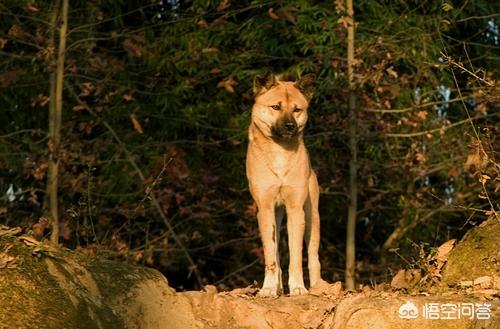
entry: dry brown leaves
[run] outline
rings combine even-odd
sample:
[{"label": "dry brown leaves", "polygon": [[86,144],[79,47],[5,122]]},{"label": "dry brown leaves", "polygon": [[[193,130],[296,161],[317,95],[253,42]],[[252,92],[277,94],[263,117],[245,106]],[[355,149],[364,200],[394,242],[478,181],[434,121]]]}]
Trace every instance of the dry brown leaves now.
[{"label": "dry brown leaves", "polygon": [[[3,249],[3,251],[0,251],[0,269],[7,268],[15,268],[18,266],[16,257],[9,255],[8,251],[12,248],[13,244],[9,242]],[[0,237],[5,236],[14,236],[19,234],[23,230],[19,227],[12,228],[4,225],[0,225]]]},{"label": "dry brown leaves", "polygon": [[496,297],[500,297],[500,276],[482,276],[477,278],[472,281],[461,281],[458,286],[463,289],[469,295],[473,295],[481,299],[492,299]]},{"label": "dry brown leaves", "polygon": [[248,298],[256,296],[259,290],[255,281],[254,283],[244,288],[240,288],[234,289],[228,293],[231,295],[234,295],[240,297]]},{"label": "dry brown leaves", "polygon": [[0,237],[5,236],[14,236],[19,234],[22,230],[20,227],[14,227],[12,228],[7,226],[1,225],[0,226]]},{"label": "dry brown leaves", "polygon": [[[425,264],[419,269],[400,270],[394,277],[391,282],[391,287],[395,289],[410,289],[415,287],[419,284],[422,285],[430,285],[433,283],[439,282],[441,277],[441,271],[447,260],[450,252],[455,247],[456,240],[452,239],[439,246],[435,252],[428,255]],[[422,277],[422,270],[426,274]]]},{"label": "dry brown leaves", "polygon": [[235,87],[238,83],[234,80],[232,76],[229,76],[218,83],[217,86],[218,88],[222,88],[226,90],[229,93],[234,93],[234,85]]},{"label": "dry brown leaves", "polygon": [[135,113],[131,113],[133,114],[130,114],[130,118],[134,128],[134,130],[140,134],[144,133],[143,132],[143,130],[142,126],[139,121]]},{"label": "dry brown leaves", "polygon": [[449,254],[454,247],[456,242],[456,239],[452,239],[444,243],[440,246],[439,246],[436,254],[430,258],[432,259],[430,260],[435,260],[436,262],[436,269],[440,271],[446,262]]},{"label": "dry brown leaves", "polygon": [[391,282],[391,287],[395,289],[408,289],[412,288],[418,284],[422,278],[422,274],[420,269],[412,269],[408,270],[400,270],[394,277]]},{"label": "dry brown leaves", "polygon": [[0,269],[7,268],[11,269],[12,268],[16,268],[17,266],[16,258],[15,257],[8,254],[8,251],[12,248],[13,244],[10,244],[6,246],[2,252],[0,252]]},{"label": "dry brown leaves", "polygon": [[343,295],[342,282],[338,281],[332,284],[330,284],[323,280],[320,280],[315,286],[310,288],[309,293],[310,295],[317,296],[323,296],[335,299],[342,297]]}]

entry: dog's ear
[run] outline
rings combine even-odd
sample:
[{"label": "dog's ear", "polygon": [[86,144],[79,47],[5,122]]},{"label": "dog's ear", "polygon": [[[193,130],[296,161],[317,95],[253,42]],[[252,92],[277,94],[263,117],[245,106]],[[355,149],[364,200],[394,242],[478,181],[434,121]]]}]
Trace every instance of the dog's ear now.
[{"label": "dog's ear", "polygon": [[295,82],[294,86],[306,96],[309,101],[312,97],[314,93],[314,86],[315,80],[316,78],[314,74],[307,74],[303,76],[299,79],[299,80]]},{"label": "dog's ear", "polygon": [[253,91],[255,96],[259,95],[259,94],[264,88],[268,90],[277,83],[274,74],[268,72],[264,75],[255,77],[253,87]]}]

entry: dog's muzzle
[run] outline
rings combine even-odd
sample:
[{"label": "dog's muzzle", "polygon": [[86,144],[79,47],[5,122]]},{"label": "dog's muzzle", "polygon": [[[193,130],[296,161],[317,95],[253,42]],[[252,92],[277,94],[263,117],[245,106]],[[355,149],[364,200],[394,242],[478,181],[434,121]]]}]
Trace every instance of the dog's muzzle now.
[{"label": "dog's muzzle", "polygon": [[298,131],[298,127],[296,121],[292,118],[290,119],[286,119],[278,121],[274,127],[273,125],[272,133],[276,136],[282,138],[290,138],[294,137],[297,133]]}]

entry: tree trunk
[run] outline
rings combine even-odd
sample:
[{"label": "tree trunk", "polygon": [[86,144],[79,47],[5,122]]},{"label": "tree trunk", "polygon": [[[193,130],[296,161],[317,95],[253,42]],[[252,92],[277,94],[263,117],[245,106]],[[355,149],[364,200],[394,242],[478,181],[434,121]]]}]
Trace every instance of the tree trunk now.
[{"label": "tree trunk", "polygon": [[[59,237],[59,225],[58,192],[58,184],[59,162],[58,156],[60,141],[60,133],[62,117],[62,99],[64,76],[64,64],[66,48],[66,39],[68,19],[68,0],[63,0],[61,10],[61,22],[59,30],[59,44],[57,49],[56,68],[55,72],[51,73],[50,82],[50,88],[49,123],[49,138],[50,136],[49,147],[50,153],[48,179],[49,203],[51,219],[51,242],[57,245]],[[60,0],[56,0],[54,14],[56,18],[59,10],[59,6]],[[56,19],[52,20],[55,24]]]},{"label": "tree trunk", "polygon": [[349,92],[348,102],[349,114],[349,146],[351,157],[349,164],[349,202],[346,237],[346,259],[345,280],[346,288],[351,290],[355,288],[355,232],[357,209],[357,115],[355,105],[355,98],[353,70],[354,70],[354,30],[353,5],[352,0],[346,0],[348,20],[347,57],[348,68]]}]

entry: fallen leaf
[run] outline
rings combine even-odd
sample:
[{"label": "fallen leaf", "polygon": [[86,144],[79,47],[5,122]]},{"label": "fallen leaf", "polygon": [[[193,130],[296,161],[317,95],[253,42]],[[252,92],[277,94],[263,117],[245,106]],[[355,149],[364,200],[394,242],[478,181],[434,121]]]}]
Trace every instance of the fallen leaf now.
[{"label": "fallen leaf", "polygon": [[49,244],[39,243],[32,251],[32,255],[35,256],[41,256],[42,254],[54,257],[58,250],[58,248],[54,246]]},{"label": "fallen leaf", "polygon": [[482,276],[477,278],[473,281],[473,285],[476,286],[478,286],[483,289],[491,288],[492,286],[492,277],[488,276]]},{"label": "fallen leaf", "polygon": [[198,21],[197,20],[196,24],[198,27],[203,28],[207,28],[208,26],[207,22],[204,20],[202,19]]},{"label": "fallen leaf", "polygon": [[338,281],[332,284],[330,284],[323,280],[318,281],[314,286],[309,289],[309,294],[315,296],[326,296],[334,298],[337,298],[341,296],[342,292],[342,282]]},{"label": "fallen leaf", "polygon": [[353,23],[353,19],[351,17],[347,16],[342,16],[337,20],[338,24],[345,28],[346,28],[352,25]]},{"label": "fallen leaf", "polygon": [[43,180],[47,171],[48,167],[48,163],[42,163],[38,166],[37,166],[31,170],[31,173],[34,178],[39,181]]},{"label": "fallen leaf", "polygon": [[291,13],[293,12],[297,12],[298,10],[297,8],[289,6],[285,6],[287,7],[281,7],[277,12],[279,17],[283,17],[284,18],[293,24],[296,24],[296,17]]},{"label": "fallen leaf", "polygon": [[421,280],[422,276],[421,271],[418,269],[412,269],[408,270],[400,270],[394,277],[391,282],[391,287],[397,289],[408,289],[413,287]]},{"label": "fallen leaf", "polygon": [[42,106],[42,107],[46,105],[50,100],[50,98],[49,97],[42,94],[39,94],[36,99],[32,102],[31,106],[33,107],[38,106]]},{"label": "fallen leaf", "polygon": [[122,97],[124,101],[129,102],[134,100],[134,97],[130,94],[124,94]]},{"label": "fallen leaf", "polygon": [[281,19],[278,15],[274,13],[274,9],[273,8],[269,8],[268,13],[269,17],[274,20],[279,20]]},{"label": "fallen leaf", "polygon": [[218,48],[212,47],[202,48],[202,53],[216,53],[220,50]]},{"label": "fallen leaf", "polygon": [[424,121],[427,117],[429,113],[428,111],[420,111],[416,113],[415,112],[415,116],[422,121]]},{"label": "fallen leaf", "polygon": [[23,230],[19,227],[15,227],[13,228],[7,227],[9,226],[0,225],[0,237],[3,236],[14,236],[20,233]]},{"label": "fallen leaf", "polygon": [[32,227],[33,234],[36,239],[39,240],[43,238],[45,229],[47,228],[50,222],[50,221],[48,218],[44,217],[40,217],[37,223],[35,223]]},{"label": "fallen leaf", "polygon": [[78,104],[74,106],[73,106],[72,110],[76,112],[82,111],[86,109],[87,107],[86,103],[84,102],[79,104]]},{"label": "fallen leaf", "polygon": [[94,84],[90,82],[84,82],[83,84],[82,82],[81,89],[82,89],[79,95],[81,97],[89,96],[90,94],[96,90],[96,88]]},{"label": "fallen leaf", "polygon": [[0,252],[0,269],[5,268],[13,268],[17,266],[17,264],[15,264],[15,257],[11,256],[6,253],[2,252]]},{"label": "fallen leaf", "polygon": [[396,79],[398,78],[398,74],[394,69],[392,65],[391,67],[387,68],[386,71],[388,74]]},{"label": "fallen leaf", "polygon": [[143,131],[142,127],[135,114],[136,113],[132,113],[130,116],[131,120],[133,124],[134,129],[139,133],[142,134],[143,132]]},{"label": "fallen leaf", "polygon": [[26,235],[24,235],[19,238],[24,244],[25,244],[30,247],[35,246],[41,245],[40,244],[40,242],[34,238]]},{"label": "fallen leaf", "polygon": [[3,49],[8,42],[8,40],[3,38],[0,38],[0,50]]},{"label": "fallen leaf", "polygon": [[473,294],[477,297],[482,298],[490,299],[495,297],[499,295],[500,291],[495,289],[483,289],[479,290],[474,290]]},{"label": "fallen leaf", "polygon": [[342,13],[346,11],[345,2],[344,0],[335,0],[335,8],[337,13]]},{"label": "fallen leaf", "polygon": [[370,286],[366,285],[362,287],[362,292],[365,297],[369,297],[373,295],[374,294],[374,290]]},{"label": "fallen leaf", "polygon": [[11,26],[12,27],[8,30],[7,34],[12,37],[17,38],[22,40],[25,35],[25,33],[22,28],[18,25],[15,24]]},{"label": "fallen leaf", "polygon": [[473,285],[473,281],[469,280],[465,281],[460,281],[459,286],[463,288],[472,287]]},{"label": "fallen leaf", "polygon": [[39,12],[39,8],[33,3],[29,2],[27,5],[28,12],[29,11],[33,13]]},{"label": "fallen leaf", "polygon": [[441,9],[446,12],[452,10],[453,10],[453,5],[449,4],[451,3],[445,2],[441,5]]},{"label": "fallen leaf", "polygon": [[217,294],[217,290],[216,286],[212,285],[206,285],[203,287],[203,291],[209,294],[213,295]]},{"label": "fallen leaf", "polygon": [[123,47],[127,52],[129,56],[134,57],[141,57],[143,54],[143,50],[142,46],[130,38],[126,38],[123,43]]},{"label": "fallen leaf", "polygon": [[450,252],[453,248],[455,244],[456,240],[455,238],[444,243],[440,246],[439,245],[437,253],[434,257],[437,262],[436,266],[439,271],[444,265],[447,260],[448,256]]},{"label": "fallen leaf", "polygon": [[219,82],[217,85],[218,88],[222,88],[226,90],[229,93],[234,93],[234,86],[238,84],[237,83],[231,76]]},{"label": "fallen leaf", "polygon": [[427,154],[422,152],[417,152],[415,156],[416,160],[420,163],[422,164],[426,162],[427,158]]},{"label": "fallen leaf", "polygon": [[8,87],[8,86],[13,84],[14,83],[18,80],[18,72],[15,70],[9,70],[0,75],[0,86],[3,87]]},{"label": "fallen leaf", "polygon": [[224,0],[220,2],[217,8],[217,11],[223,11],[227,9],[231,6],[231,2],[228,0]]},{"label": "fallen leaf", "polygon": [[491,179],[491,177],[485,174],[481,174],[479,179],[480,183],[484,185],[487,181]]},{"label": "fallen leaf", "polygon": [[476,108],[477,112],[482,113],[480,114],[485,114],[487,113],[487,109],[486,104],[485,102],[481,102],[476,105]]},{"label": "fallen leaf", "polygon": [[500,290],[500,276],[495,276],[497,275],[493,276],[492,281],[492,285],[494,290],[495,289]]},{"label": "fallen leaf", "polygon": [[259,289],[259,288],[254,285],[249,285],[248,287],[242,288],[232,289],[234,290],[230,291],[230,294],[239,295],[239,296],[244,295],[254,296],[258,293]]}]

